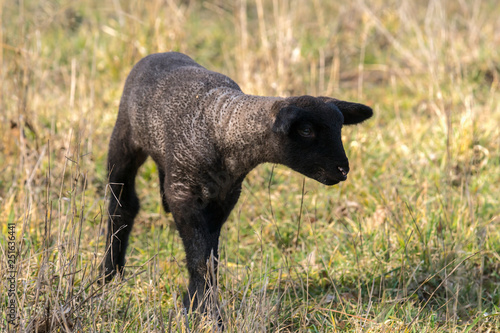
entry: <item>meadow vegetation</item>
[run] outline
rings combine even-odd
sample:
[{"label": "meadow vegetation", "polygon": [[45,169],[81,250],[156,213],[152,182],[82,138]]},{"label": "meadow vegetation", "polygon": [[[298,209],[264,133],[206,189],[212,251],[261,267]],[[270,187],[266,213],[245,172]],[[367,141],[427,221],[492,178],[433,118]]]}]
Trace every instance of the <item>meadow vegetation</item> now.
[{"label": "meadow vegetation", "polygon": [[136,182],[142,207],[132,233],[125,278],[105,286],[96,284],[105,244],[107,182],[106,153],[124,82],[132,66],[147,54],[174,50],[185,53],[207,68],[231,76],[246,93],[264,95],[323,95],[364,103],[374,108],[374,117],[362,125],[343,129],[343,140],[352,168],[347,181],[334,187],[325,186],[281,166],[261,165],[246,178],[240,200],[221,234],[219,283],[222,314],[228,332],[496,332],[500,326],[500,19],[500,7],[496,0],[473,1],[301,0],[162,0],[140,1],[0,0],[0,295],[1,331],[7,330],[7,261],[8,222],[15,225],[17,328],[9,327],[16,332],[211,332],[214,327],[209,319],[196,321],[181,306],[187,280],[182,245],[170,215],[162,212],[156,166],[150,161],[143,166]]}]

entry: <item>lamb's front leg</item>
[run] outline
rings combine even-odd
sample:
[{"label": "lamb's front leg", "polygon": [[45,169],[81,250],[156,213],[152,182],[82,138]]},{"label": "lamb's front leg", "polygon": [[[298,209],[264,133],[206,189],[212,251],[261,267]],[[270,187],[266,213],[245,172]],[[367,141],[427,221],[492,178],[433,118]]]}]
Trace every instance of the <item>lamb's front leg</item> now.
[{"label": "lamb's front leg", "polygon": [[201,312],[205,312],[213,307],[217,305],[218,294],[217,289],[218,249],[218,241],[220,229],[211,232],[205,228],[199,228],[195,227],[190,230],[185,230],[182,234],[190,233],[190,237],[183,237],[183,242],[185,247],[186,253],[187,266],[190,276],[188,292],[184,300],[185,306],[188,307],[192,304],[193,309],[197,309]]},{"label": "lamb's front leg", "polygon": [[223,224],[227,219],[240,194],[241,188],[240,182],[224,195],[224,201],[220,198],[214,198],[204,201],[198,197],[191,200],[183,200],[182,203],[171,201],[169,203],[176,225],[183,242],[186,254],[187,267],[189,272],[189,284],[188,291],[184,299],[184,306],[200,313],[208,313],[212,318],[216,318],[221,326],[221,321],[218,300],[217,275],[218,257],[218,246],[220,231]]},{"label": "lamb's front leg", "polygon": [[210,214],[210,209],[195,209],[191,206],[181,210],[173,212],[176,225],[182,239],[185,250],[187,266],[189,274],[189,285],[187,293],[184,299],[184,304],[186,308],[190,308],[203,314],[209,310],[217,310],[217,286],[218,244],[221,227],[225,219],[213,220],[214,214]]}]

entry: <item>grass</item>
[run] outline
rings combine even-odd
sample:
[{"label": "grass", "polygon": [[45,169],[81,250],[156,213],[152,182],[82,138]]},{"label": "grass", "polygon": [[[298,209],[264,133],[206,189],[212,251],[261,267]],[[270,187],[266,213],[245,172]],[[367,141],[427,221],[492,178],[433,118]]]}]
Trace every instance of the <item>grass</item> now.
[{"label": "grass", "polygon": [[[187,285],[183,248],[172,221],[161,209],[155,165],[148,161],[137,180],[142,207],[132,234],[125,279],[102,287],[96,284],[98,266],[103,257],[106,216],[107,177],[105,167],[107,144],[116,116],[124,80],[134,63],[149,53],[173,50],[187,53],[204,66],[231,76],[247,93],[267,95],[326,95],[365,103],[374,107],[375,117],[362,125],[344,128],[344,144],[353,168],[348,181],[330,189],[281,166],[261,165],[248,176],[239,202],[222,231],[220,251],[220,301],[227,332],[495,332],[500,326],[500,123],[499,88],[500,66],[499,5],[493,0],[471,2],[439,0],[424,2],[368,0],[349,2],[318,0],[307,2],[287,0],[193,1],[79,1],[1,1],[0,60],[0,258],[1,329],[22,332],[210,332],[214,325],[208,320],[196,321],[181,308],[181,296]],[[8,240],[13,234],[15,241],[17,327],[8,326]]]}]

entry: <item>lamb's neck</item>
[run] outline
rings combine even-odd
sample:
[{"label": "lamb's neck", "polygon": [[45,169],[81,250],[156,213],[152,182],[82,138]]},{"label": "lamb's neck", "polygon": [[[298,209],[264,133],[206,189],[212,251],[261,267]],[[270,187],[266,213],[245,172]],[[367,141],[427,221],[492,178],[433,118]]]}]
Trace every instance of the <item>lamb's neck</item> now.
[{"label": "lamb's neck", "polygon": [[279,148],[271,130],[274,119],[272,109],[273,103],[283,99],[278,97],[267,97],[247,95],[237,90],[227,90],[220,92],[213,104],[213,118],[218,146],[225,160],[227,169],[236,176],[243,176],[259,164],[266,162],[279,163]]}]

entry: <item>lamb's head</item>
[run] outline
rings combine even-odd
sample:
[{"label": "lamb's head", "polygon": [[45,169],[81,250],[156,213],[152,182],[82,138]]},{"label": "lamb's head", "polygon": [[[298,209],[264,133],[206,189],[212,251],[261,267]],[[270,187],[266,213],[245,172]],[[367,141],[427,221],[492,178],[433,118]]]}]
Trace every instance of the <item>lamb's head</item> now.
[{"label": "lamb's head", "polygon": [[280,151],[280,162],[296,171],[301,173],[326,185],[333,185],[345,180],[349,171],[349,163],[342,144],[341,135],[342,126],[360,123],[372,116],[372,109],[361,104],[347,102],[325,97],[300,96],[302,97],[291,97],[275,103],[273,110],[274,119],[272,129],[277,140]]}]

